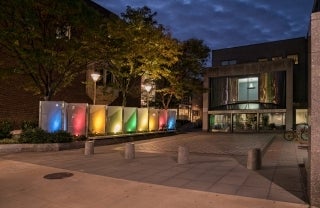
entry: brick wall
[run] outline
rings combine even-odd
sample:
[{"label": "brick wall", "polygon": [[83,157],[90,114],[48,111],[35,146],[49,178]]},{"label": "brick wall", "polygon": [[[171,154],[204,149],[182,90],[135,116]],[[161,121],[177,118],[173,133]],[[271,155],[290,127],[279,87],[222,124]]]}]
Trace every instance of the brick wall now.
[{"label": "brick wall", "polygon": [[[34,95],[30,92],[25,91],[23,88],[23,81],[25,77],[21,75],[14,75],[16,76],[7,77],[4,79],[0,80],[0,120],[7,120],[14,121],[18,128],[22,121],[38,121],[39,113],[39,101],[43,99],[38,95]],[[54,96],[52,100],[61,101],[65,101],[69,103],[92,103],[91,99],[86,95],[85,86],[82,82],[86,81],[85,80],[85,74],[81,74],[78,78],[76,78],[70,86],[64,89],[55,96]]]}]

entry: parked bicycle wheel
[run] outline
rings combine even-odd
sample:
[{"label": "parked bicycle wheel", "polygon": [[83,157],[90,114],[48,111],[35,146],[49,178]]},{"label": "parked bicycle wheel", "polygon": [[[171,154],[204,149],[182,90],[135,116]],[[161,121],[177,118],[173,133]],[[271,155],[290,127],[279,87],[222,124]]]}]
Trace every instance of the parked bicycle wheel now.
[{"label": "parked bicycle wheel", "polygon": [[294,138],[294,132],[292,131],[285,131],[284,135],[284,139],[288,141],[292,141]]}]

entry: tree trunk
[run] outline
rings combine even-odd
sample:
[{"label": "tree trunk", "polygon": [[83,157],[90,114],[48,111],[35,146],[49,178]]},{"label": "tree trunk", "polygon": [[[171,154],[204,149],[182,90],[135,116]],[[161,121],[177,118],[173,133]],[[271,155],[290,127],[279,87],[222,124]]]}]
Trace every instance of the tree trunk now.
[{"label": "tree trunk", "polygon": [[124,92],[122,92],[122,106],[125,107],[126,105],[126,100],[127,102],[126,97],[126,93]]}]

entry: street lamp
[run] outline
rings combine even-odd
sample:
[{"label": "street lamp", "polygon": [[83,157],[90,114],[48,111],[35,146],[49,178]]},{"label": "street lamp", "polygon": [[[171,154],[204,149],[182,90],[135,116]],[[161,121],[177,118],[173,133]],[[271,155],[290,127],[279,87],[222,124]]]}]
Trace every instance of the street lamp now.
[{"label": "street lamp", "polygon": [[93,105],[95,105],[96,99],[96,83],[99,79],[101,75],[99,73],[95,72],[91,74],[91,78],[93,79],[94,83],[94,92],[93,101]]},{"label": "street lamp", "polygon": [[148,117],[148,122],[147,120],[148,126],[148,132],[149,130],[149,112],[150,114],[149,109],[149,94],[152,88],[152,85],[148,83],[146,85],[145,83],[145,87],[144,85],[146,92],[147,90],[147,103]]},{"label": "street lamp", "polygon": [[149,84],[147,84],[144,86],[146,91],[147,91],[147,108],[149,108],[149,94],[151,90],[152,86]]}]

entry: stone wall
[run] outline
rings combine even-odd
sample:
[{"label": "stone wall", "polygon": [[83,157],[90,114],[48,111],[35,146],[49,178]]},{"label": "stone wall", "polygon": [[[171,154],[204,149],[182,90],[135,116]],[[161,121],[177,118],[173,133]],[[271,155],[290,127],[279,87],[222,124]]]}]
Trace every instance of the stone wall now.
[{"label": "stone wall", "polygon": [[310,200],[310,204],[316,207],[320,207],[320,143],[320,130],[319,126],[320,122],[320,84],[320,24],[320,12],[316,12],[311,15],[311,46],[310,51],[311,59],[310,82],[309,101],[310,109],[309,107],[310,125],[310,134],[309,148],[309,163],[310,167],[309,174],[309,188],[308,186]]}]

